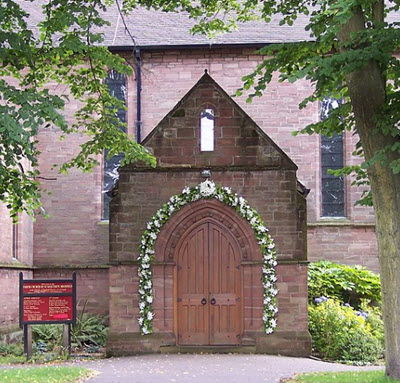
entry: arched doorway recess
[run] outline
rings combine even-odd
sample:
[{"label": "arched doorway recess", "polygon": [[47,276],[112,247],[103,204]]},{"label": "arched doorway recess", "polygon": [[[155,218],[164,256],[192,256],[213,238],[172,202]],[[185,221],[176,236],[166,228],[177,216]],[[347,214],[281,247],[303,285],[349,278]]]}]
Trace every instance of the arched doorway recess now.
[{"label": "arched doorway recess", "polygon": [[[254,305],[254,299],[260,300],[261,296],[253,297],[253,288],[245,292],[243,281],[243,274],[253,261],[261,262],[262,256],[251,226],[231,208],[216,200],[201,200],[187,205],[171,218],[160,233],[155,247],[156,259],[162,262],[174,262],[175,267],[174,278],[174,330],[178,345],[240,345],[245,328],[244,304]],[[262,289],[261,278],[252,282],[258,284]],[[257,306],[263,305],[261,300]]]}]

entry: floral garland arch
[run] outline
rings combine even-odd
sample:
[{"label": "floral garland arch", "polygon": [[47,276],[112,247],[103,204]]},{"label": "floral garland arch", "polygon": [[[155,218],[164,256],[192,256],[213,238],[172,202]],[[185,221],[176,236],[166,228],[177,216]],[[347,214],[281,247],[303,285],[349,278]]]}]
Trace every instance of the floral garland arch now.
[{"label": "floral garland arch", "polygon": [[276,275],[275,268],[277,264],[275,245],[265,226],[261,217],[255,209],[251,208],[246,200],[236,194],[228,187],[221,187],[209,179],[194,187],[185,187],[181,194],[172,196],[169,201],[160,208],[148,223],[147,227],[142,236],[139,248],[138,262],[139,288],[139,316],[138,320],[141,332],[144,335],[153,333],[152,321],[154,317],[152,305],[153,301],[153,290],[151,265],[155,255],[154,246],[161,229],[171,216],[186,204],[202,199],[210,199],[214,198],[233,208],[240,216],[247,220],[253,229],[263,256],[262,279],[264,289],[263,312],[264,333],[269,334],[273,332],[277,324],[275,317],[278,310],[276,296],[278,291],[276,287]]}]

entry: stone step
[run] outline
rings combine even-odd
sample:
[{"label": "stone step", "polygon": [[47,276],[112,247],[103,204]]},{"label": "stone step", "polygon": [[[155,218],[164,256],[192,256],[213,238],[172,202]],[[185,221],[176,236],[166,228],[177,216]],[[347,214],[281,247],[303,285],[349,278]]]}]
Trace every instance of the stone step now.
[{"label": "stone step", "polygon": [[170,354],[179,353],[185,353],[198,354],[202,353],[211,354],[215,353],[216,354],[227,354],[232,353],[249,354],[256,353],[256,346],[232,346],[228,345],[226,346],[161,346],[160,349],[161,353],[172,353]]}]

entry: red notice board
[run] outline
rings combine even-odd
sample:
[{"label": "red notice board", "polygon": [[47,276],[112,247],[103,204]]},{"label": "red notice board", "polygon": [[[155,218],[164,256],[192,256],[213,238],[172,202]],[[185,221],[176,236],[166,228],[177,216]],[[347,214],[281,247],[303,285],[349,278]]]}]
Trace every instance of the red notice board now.
[{"label": "red notice board", "polygon": [[64,324],[75,324],[76,318],[76,274],[74,273],[72,279],[68,280],[24,280],[21,272],[20,275],[20,325],[35,324],[57,323]]}]

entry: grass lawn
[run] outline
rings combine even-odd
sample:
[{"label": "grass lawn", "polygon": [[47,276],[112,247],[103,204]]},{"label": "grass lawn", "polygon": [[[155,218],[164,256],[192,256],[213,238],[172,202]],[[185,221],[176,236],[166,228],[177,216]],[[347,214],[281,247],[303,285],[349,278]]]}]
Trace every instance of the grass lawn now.
[{"label": "grass lawn", "polygon": [[48,367],[26,368],[16,368],[0,370],[0,382],[3,383],[67,383],[76,382],[80,379],[88,377],[92,375],[92,371],[87,369],[78,367],[56,366],[50,366]]},{"label": "grass lawn", "polygon": [[327,373],[323,373],[301,374],[290,380],[286,383],[400,383],[400,380],[394,380],[385,376],[384,371],[380,370],[378,371],[353,371],[349,372]]}]

